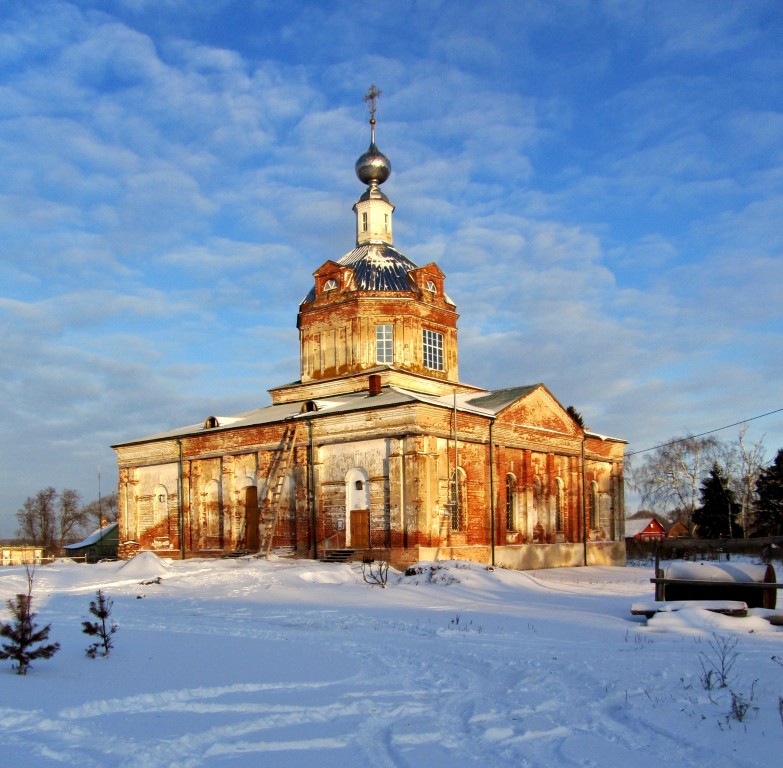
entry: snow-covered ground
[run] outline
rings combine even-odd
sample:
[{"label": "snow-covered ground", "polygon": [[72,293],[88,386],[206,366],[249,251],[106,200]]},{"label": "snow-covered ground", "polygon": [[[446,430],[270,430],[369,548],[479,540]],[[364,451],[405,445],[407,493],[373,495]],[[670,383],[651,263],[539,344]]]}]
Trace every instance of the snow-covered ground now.
[{"label": "snow-covered ground", "polygon": [[[390,571],[386,589],[364,583],[360,566],[285,559],[195,560],[168,562],[146,553],[127,563],[89,565],[61,562],[36,569],[34,603],[38,624],[49,623],[62,648],[52,659],[38,661],[26,677],[14,675],[7,660],[0,667],[0,761],[3,766],[287,766],[350,767],[423,766],[579,766],[653,768],[702,765],[712,768],[775,765],[783,752],[783,632],[765,620],[760,609],[747,618],[730,618],[696,609],[644,618],[630,616],[631,602],[652,600],[651,567],[561,569],[519,573],[464,563],[423,564],[413,577]],[[113,616],[120,625],[110,657],[90,661],[83,652],[91,640],[80,631],[98,587],[114,600]],[[729,687],[706,690],[700,680],[718,656],[714,648],[734,638],[738,641],[728,660],[734,662]],[[0,598],[4,601],[26,587],[24,568],[0,567]],[[749,705],[742,721],[731,717],[732,694]]]}]

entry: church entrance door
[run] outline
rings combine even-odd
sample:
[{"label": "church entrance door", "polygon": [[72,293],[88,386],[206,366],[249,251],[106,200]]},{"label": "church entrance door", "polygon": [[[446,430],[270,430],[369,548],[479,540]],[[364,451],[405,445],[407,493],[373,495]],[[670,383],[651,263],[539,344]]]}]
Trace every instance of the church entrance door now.
[{"label": "church entrance door", "polygon": [[246,519],[245,546],[250,551],[257,551],[259,548],[259,517],[257,487],[253,486],[248,486],[245,490],[245,509]]},{"label": "church entrance door", "polygon": [[355,509],[350,511],[350,534],[351,546],[356,549],[365,549],[369,548],[369,510],[359,510]]}]

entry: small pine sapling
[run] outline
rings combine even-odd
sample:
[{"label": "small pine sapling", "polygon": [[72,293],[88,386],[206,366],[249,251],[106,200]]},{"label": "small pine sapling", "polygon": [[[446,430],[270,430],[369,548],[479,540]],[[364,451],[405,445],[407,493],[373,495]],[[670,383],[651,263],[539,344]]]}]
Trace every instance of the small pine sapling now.
[{"label": "small pine sapling", "polygon": [[99,639],[85,650],[88,658],[94,658],[99,655],[104,657],[108,656],[110,651],[113,646],[112,637],[118,628],[117,623],[109,622],[113,601],[104,595],[101,589],[97,589],[97,599],[90,602],[89,611],[98,621],[93,622],[88,620],[82,622],[83,632],[89,636],[95,637]]},{"label": "small pine sapling", "polygon": [[32,612],[32,593],[34,570],[27,569],[28,589],[27,594],[17,594],[13,600],[8,600],[6,604],[15,619],[10,623],[0,623],[0,636],[10,641],[1,645],[0,660],[11,659],[15,662],[15,672],[20,675],[25,675],[33,660],[41,658],[49,659],[60,649],[59,643],[42,644],[47,642],[51,624],[37,630],[34,620],[36,614]]}]

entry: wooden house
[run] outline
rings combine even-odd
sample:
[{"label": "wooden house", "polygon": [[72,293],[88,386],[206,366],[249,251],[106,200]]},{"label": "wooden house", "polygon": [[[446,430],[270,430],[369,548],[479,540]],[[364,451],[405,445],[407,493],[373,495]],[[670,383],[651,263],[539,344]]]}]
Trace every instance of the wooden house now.
[{"label": "wooden house", "polygon": [[118,555],[119,539],[119,524],[115,522],[100,528],[83,540],[63,547],[66,556],[76,559],[84,558],[87,563],[94,563],[106,559],[116,559]]},{"label": "wooden house", "polygon": [[655,540],[662,540],[666,538],[667,533],[665,528],[655,517],[644,519],[631,519],[626,521],[625,528],[625,538],[644,541]]}]

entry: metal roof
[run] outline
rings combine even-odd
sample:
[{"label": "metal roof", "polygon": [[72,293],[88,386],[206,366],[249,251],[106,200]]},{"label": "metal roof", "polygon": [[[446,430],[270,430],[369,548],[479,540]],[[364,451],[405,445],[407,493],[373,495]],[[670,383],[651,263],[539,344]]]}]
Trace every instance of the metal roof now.
[{"label": "metal roof", "polygon": [[[142,443],[197,435],[225,430],[260,426],[294,420],[387,407],[392,407],[417,402],[451,410],[455,404],[458,410],[493,417],[497,403],[491,399],[495,393],[487,392],[488,404],[475,403],[476,392],[460,393],[453,395],[429,395],[394,386],[385,386],[378,395],[370,396],[367,390],[363,391],[312,399],[316,407],[316,411],[302,411],[305,400],[268,406],[229,416],[216,415],[217,426],[207,428],[203,422],[118,443],[113,448]],[[529,386],[514,390],[501,390],[507,393],[518,391],[522,395],[533,390]],[[508,395],[501,399],[505,403]]]},{"label": "metal roof", "polygon": [[486,393],[473,396],[466,401],[470,405],[480,408],[489,410],[496,413],[517,400],[528,395],[541,385],[539,384],[530,385],[497,390]]},{"label": "metal roof", "polygon": [[[383,243],[369,243],[357,247],[339,259],[338,264],[352,268],[355,275],[357,289],[371,291],[405,291],[418,294],[418,288],[408,274],[412,269],[417,269],[417,265],[389,244]],[[311,303],[315,298],[315,288],[313,287],[302,303]]]}]

